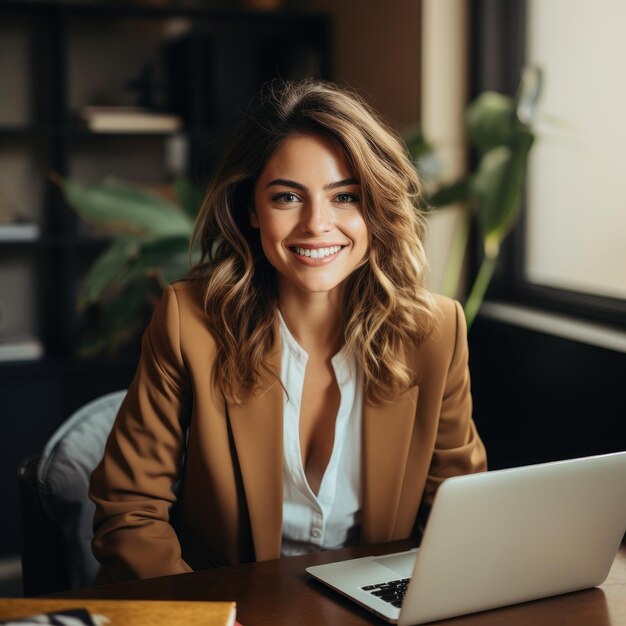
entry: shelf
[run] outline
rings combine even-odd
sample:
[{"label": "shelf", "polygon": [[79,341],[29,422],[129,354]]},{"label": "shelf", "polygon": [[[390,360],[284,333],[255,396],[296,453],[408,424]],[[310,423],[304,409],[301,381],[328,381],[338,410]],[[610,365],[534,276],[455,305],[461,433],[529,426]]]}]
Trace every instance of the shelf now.
[{"label": "shelf", "polygon": [[62,132],[62,127],[53,125],[14,125],[0,124],[0,137],[29,138],[35,138],[48,137],[56,133]]},{"label": "shelf", "polygon": [[198,140],[212,140],[232,130],[225,125],[211,124],[204,125],[196,125],[192,127],[183,127],[175,131],[161,131],[149,132],[145,131],[119,132],[106,131],[108,132],[90,131],[89,129],[75,126],[69,129],[68,134],[71,139],[89,140],[110,139],[157,138],[166,138],[181,135]]},{"label": "shelf", "polygon": [[85,129],[76,128],[71,130],[69,134],[71,139],[78,140],[87,140],[122,139],[120,140],[137,138],[142,139],[161,139],[166,138],[180,134],[187,134],[184,128],[176,131],[150,131],[114,132],[110,131],[104,132],[96,132]]},{"label": "shelf", "polygon": [[8,223],[0,224],[0,244],[11,244],[34,243],[41,238],[40,228],[38,224],[32,223],[28,223]]},{"label": "shelf", "polygon": [[63,236],[57,235],[42,234],[34,239],[0,239],[0,247],[17,247],[22,246],[27,247],[31,246],[44,247],[59,247],[66,246],[68,242],[68,238]]},{"label": "shelf", "polygon": [[30,337],[5,341],[0,341],[0,364],[32,363],[41,361],[44,355],[44,350],[43,345],[40,340]]}]

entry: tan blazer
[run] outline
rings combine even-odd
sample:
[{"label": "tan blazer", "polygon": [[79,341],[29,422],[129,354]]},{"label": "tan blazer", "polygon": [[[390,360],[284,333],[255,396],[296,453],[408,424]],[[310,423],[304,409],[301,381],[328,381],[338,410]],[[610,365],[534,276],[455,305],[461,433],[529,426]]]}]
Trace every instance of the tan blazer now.
[{"label": "tan blazer", "polygon": [[[141,360],[107,443],[104,458],[91,477],[90,496],[95,503],[93,552],[102,565],[100,583],[172,574],[224,564],[279,558],[281,545],[283,490],[283,392],[279,383],[264,379],[261,390],[240,406],[229,406],[211,382],[216,346],[201,305],[197,282],[183,281],[168,287],[143,338]],[[438,485],[444,478],[486,469],[486,453],[472,421],[465,319],[459,303],[437,296],[440,313],[438,329],[410,356],[418,384],[381,407],[364,402],[362,442],[363,450],[362,543],[374,543],[410,537],[425,518]],[[279,333],[269,361],[280,372]]]}]

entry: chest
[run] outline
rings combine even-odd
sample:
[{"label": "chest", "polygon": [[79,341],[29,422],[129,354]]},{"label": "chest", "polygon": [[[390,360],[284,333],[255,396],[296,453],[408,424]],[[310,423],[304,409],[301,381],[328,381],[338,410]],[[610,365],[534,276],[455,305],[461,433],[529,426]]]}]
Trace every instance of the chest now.
[{"label": "chest", "polygon": [[330,459],[335,441],[335,428],[341,397],[334,371],[330,363],[318,362],[311,358],[306,368],[301,397],[299,423],[299,434],[302,463],[309,486],[314,493],[318,494],[321,481]]},{"label": "chest", "polygon": [[[360,433],[355,437],[351,430],[361,423],[361,384],[355,363],[341,350],[331,356],[311,345],[307,353],[292,337],[285,325],[281,324],[282,349],[281,354],[281,377],[286,393],[283,409],[285,463],[290,476],[299,476],[300,485],[306,482],[305,490],[319,496],[323,479],[330,465],[333,475],[337,468],[337,463],[343,463],[346,447],[360,446]],[[346,437],[353,440],[345,447]],[[352,433],[347,436],[348,429]],[[341,472],[345,472],[343,465]]]}]

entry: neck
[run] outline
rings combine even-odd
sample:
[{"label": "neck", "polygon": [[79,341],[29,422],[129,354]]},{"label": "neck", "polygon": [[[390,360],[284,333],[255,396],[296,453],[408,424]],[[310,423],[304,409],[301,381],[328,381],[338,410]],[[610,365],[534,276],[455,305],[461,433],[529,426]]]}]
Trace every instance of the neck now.
[{"label": "neck", "polygon": [[341,347],[341,321],[340,317],[341,301],[340,289],[335,289],[331,292],[315,293],[302,292],[288,286],[281,286],[279,293],[279,309],[288,328],[300,346],[309,354],[321,354],[330,357],[337,353]]}]

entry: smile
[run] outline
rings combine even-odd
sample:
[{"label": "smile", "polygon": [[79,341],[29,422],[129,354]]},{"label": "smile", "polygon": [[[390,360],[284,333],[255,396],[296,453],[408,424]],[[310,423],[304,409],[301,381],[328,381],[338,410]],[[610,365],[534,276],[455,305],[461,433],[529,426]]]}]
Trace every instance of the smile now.
[{"label": "smile", "polygon": [[324,265],[334,260],[345,246],[337,245],[324,248],[302,248],[297,246],[291,247],[289,249],[299,261],[306,265],[313,266]]},{"label": "smile", "polygon": [[308,249],[297,247],[291,248],[292,251],[301,256],[313,258],[322,258],[330,256],[335,254],[341,250],[342,246],[333,246],[328,248]]}]

